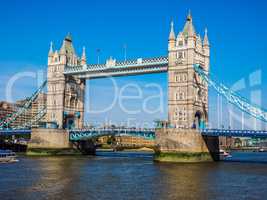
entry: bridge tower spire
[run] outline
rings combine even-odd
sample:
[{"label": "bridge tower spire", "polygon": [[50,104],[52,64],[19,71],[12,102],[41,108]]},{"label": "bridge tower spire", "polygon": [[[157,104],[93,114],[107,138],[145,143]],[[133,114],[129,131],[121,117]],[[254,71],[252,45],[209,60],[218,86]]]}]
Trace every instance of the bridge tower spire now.
[{"label": "bridge tower spire", "polygon": [[175,44],[175,39],[176,41],[175,36],[174,27],[174,23],[175,22],[171,21],[170,31],[169,36],[169,50],[173,48],[174,48]]},{"label": "bridge tower spire", "polygon": [[208,31],[206,27],[205,31],[203,43],[203,53],[204,51],[205,61],[204,68],[207,72],[209,71],[210,55],[210,45],[208,37]]},{"label": "bridge tower spire", "polygon": [[53,43],[51,40],[50,45],[50,47],[48,55],[48,63],[49,65],[52,61],[53,55],[54,54],[53,49]]},{"label": "bridge tower spire", "polygon": [[85,65],[86,63],[86,54],[85,47],[83,47],[83,50],[81,60],[81,65]]}]

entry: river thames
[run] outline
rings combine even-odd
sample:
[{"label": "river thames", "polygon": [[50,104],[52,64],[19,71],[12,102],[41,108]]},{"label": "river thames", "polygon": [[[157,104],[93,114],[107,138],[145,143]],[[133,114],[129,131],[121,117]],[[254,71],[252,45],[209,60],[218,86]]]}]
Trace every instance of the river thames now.
[{"label": "river thames", "polygon": [[0,164],[0,200],[22,199],[25,200],[55,199],[66,200],[77,199],[104,200],[108,199],[123,200],[153,200],[204,199],[220,200],[223,199],[234,199],[238,200],[247,199],[266,199],[267,193],[267,153],[234,153],[231,161],[218,162],[214,163],[184,164],[157,163],[153,162],[152,154],[146,153],[98,153],[102,155],[94,157],[19,157],[20,162],[7,164]]}]

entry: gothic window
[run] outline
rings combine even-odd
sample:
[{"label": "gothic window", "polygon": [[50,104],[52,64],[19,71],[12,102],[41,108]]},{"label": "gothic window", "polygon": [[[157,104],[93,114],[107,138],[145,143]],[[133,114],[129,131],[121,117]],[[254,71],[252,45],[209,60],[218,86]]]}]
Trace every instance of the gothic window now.
[{"label": "gothic window", "polygon": [[71,98],[70,103],[71,107],[75,107],[75,98]]},{"label": "gothic window", "polygon": [[187,77],[185,73],[183,76],[184,81],[187,81]]},{"label": "gothic window", "polygon": [[183,52],[179,52],[178,54],[178,58],[181,59],[183,58]]},{"label": "gothic window", "polygon": [[183,46],[183,41],[179,41],[179,45],[178,43],[179,46]]},{"label": "gothic window", "polygon": [[176,100],[179,100],[179,96],[177,92],[176,95]]},{"label": "gothic window", "polygon": [[179,96],[179,100],[180,98],[181,100],[185,98],[182,97],[184,97],[184,93],[182,92],[180,92]]},{"label": "gothic window", "polygon": [[179,120],[182,121],[183,112],[181,111],[179,111]]},{"label": "gothic window", "polygon": [[183,108],[183,113],[184,121],[186,121],[186,110],[184,106]]},{"label": "gothic window", "polygon": [[52,117],[51,115],[52,120],[55,120],[55,113],[52,113]]}]

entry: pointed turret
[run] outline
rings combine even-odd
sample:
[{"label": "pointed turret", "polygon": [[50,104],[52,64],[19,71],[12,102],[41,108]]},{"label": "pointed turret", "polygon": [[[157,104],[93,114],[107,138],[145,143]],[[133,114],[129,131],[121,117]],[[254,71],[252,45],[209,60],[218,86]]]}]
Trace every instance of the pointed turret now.
[{"label": "pointed turret", "polygon": [[68,33],[66,37],[64,39],[61,47],[59,52],[60,56],[61,63],[63,64],[76,65],[77,61],[77,57],[75,53],[75,51],[72,42],[72,37],[70,33]]},{"label": "pointed turret", "polygon": [[66,35],[65,40],[67,40],[71,42],[72,42],[72,37],[70,32],[68,32],[67,37]]},{"label": "pointed turret", "polygon": [[197,35],[196,46],[198,51],[202,51],[202,40],[200,35],[199,34]]},{"label": "pointed turret", "polygon": [[208,36],[208,32],[206,27],[205,32],[203,43],[203,52],[205,56],[205,63],[204,67],[206,71],[209,71],[209,64],[210,50],[210,46]]},{"label": "pointed turret", "polygon": [[83,50],[81,60],[81,65],[85,65],[86,63],[86,56],[85,47],[83,47]]},{"label": "pointed turret", "polygon": [[75,54],[75,51],[72,44],[72,37],[70,33],[69,32],[65,38],[64,37],[63,43],[60,50],[60,54],[70,54],[68,55],[72,54]]},{"label": "pointed turret", "polygon": [[53,54],[53,42],[51,41],[50,43],[49,56],[52,56]]},{"label": "pointed turret", "polygon": [[173,21],[171,21],[171,25],[169,37],[169,41],[174,40],[175,40],[175,34],[174,29],[174,25]]},{"label": "pointed turret", "polygon": [[171,23],[169,38],[169,50],[173,49],[175,47],[175,43],[176,39],[175,39],[174,24],[172,20]]},{"label": "pointed turret", "polygon": [[203,46],[209,46],[210,45],[209,42],[208,35],[208,31],[206,27],[205,32],[203,44]]},{"label": "pointed turret", "polygon": [[183,30],[183,34],[188,37],[196,35],[195,34],[195,29],[193,25],[191,13],[191,12],[190,10],[186,20],[186,23]]}]

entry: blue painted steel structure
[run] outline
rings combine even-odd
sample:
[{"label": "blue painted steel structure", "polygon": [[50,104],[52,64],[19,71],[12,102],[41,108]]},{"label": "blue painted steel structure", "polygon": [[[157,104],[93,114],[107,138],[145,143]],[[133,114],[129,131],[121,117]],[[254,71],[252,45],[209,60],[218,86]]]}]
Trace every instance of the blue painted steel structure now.
[{"label": "blue painted steel structure", "polygon": [[221,136],[238,137],[258,137],[267,138],[267,131],[255,130],[235,130],[217,129],[202,129],[200,131],[202,135],[211,136]]},{"label": "blue painted steel structure", "polygon": [[219,94],[226,98],[226,100],[230,103],[234,105],[242,111],[254,117],[255,118],[260,120],[264,122],[267,122],[267,111],[264,109],[255,104],[253,104],[243,97],[242,97],[238,94],[226,86],[221,83],[218,83],[209,76],[199,64],[195,64],[194,67],[195,70],[202,79],[203,80],[211,87],[215,89]]},{"label": "blue painted steel structure", "polygon": [[99,137],[106,136],[130,136],[141,137],[145,139],[152,140],[156,139],[155,138],[155,129],[89,129],[85,130],[70,130],[69,132],[70,136],[70,140],[73,141],[85,140]]},{"label": "blue painted steel structure", "polygon": [[16,129],[18,130],[14,129],[2,129],[4,130],[0,130],[0,136],[5,136],[20,135],[27,135],[31,134],[31,129]]}]

